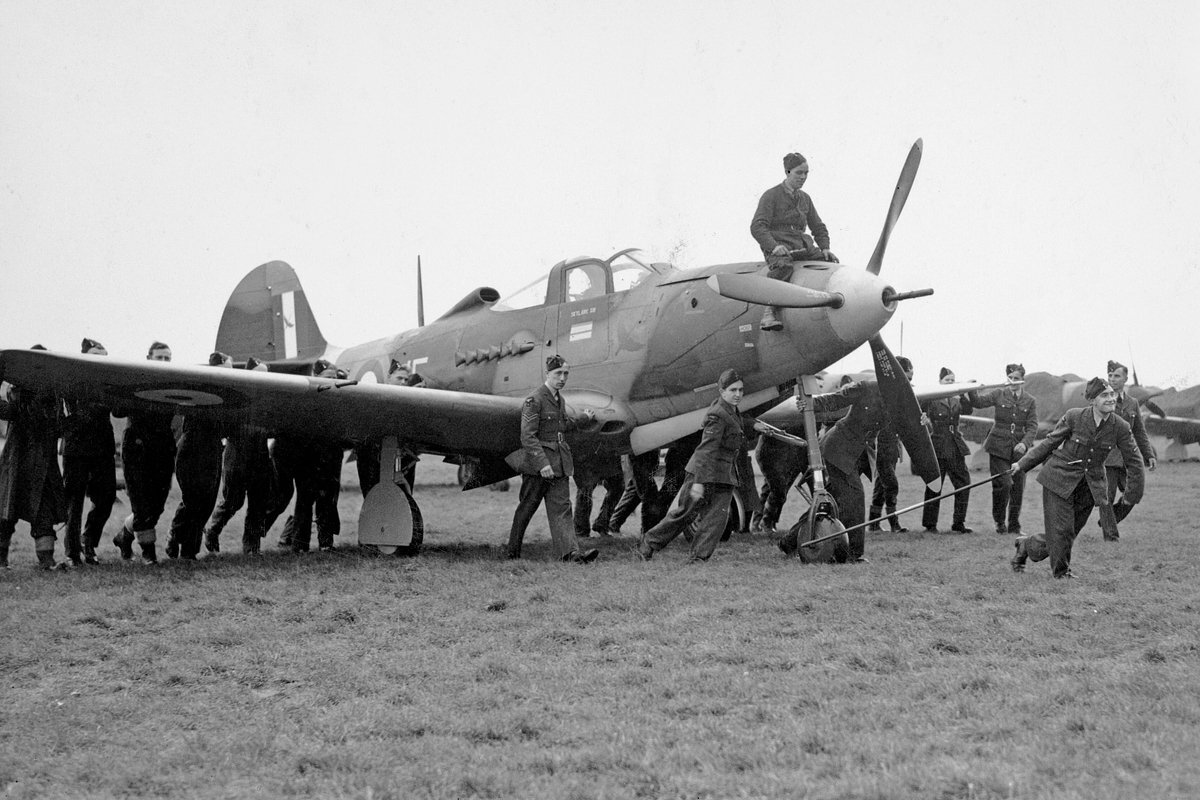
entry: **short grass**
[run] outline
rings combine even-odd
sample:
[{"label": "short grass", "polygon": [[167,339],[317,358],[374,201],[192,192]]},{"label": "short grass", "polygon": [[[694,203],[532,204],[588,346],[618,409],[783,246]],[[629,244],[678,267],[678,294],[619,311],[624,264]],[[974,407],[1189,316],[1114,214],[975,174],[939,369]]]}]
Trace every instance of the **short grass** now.
[{"label": "short grass", "polygon": [[[343,493],[344,533],[336,555],[222,555],[193,564],[125,565],[106,541],[100,567],[50,575],[37,571],[23,526],[0,587],[3,618],[0,782],[6,797],[663,798],[1188,798],[1200,796],[1200,597],[1194,511],[1200,464],[1164,464],[1117,545],[1103,543],[1094,524],[1079,538],[1075,559],[1079,581],[1053,581],[1044,562],[1017,576],[1007,568],[1012,538],[990,533],[987,491],[974,493],[970,518],[975,535],[871,534],[868,566],[806,566],[784,559],[765,535],[735,535],[707,565],[686,565],[681,542],[644,565],[630,554],[633,537],[599,541],[603,559],[587,568],[553,562],[543,519],[531,529],[522,563],[498,559],[517,495],[428,483],[453,472],[424,462],[418,491],[428,527],[424,554],[409,560],[359,557],[352,547],[357,490]],[[1031,481],[1024,523],[1040,530],[1040,486]],[[920,497],[915,478],[902,476],[902,504]],[[225,536],[236,550],[240,521]]]}]

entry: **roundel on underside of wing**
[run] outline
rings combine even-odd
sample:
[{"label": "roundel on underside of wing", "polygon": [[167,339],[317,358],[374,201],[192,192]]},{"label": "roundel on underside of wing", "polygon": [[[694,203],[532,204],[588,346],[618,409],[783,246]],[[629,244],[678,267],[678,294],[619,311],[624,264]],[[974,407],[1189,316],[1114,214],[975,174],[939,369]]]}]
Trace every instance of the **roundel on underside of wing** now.
[{"label": "roundel on underside of wing", "polygon": [[203,407],[224,406],[230,408],[239,408],[248,404],[248,399],[242,392],[225,387],[200,386],[181,384],[172,385],[130,386],[108,387],[107,395],[117,401],[137,400],[167,405],[194,407]]}]

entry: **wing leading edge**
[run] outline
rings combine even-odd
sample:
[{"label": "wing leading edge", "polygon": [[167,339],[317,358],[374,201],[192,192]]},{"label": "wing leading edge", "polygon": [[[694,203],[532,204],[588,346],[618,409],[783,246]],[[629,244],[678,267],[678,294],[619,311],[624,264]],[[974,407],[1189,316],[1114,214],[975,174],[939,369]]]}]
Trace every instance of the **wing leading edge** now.
[{"label": "wing leading edge", "polygon": [[122,411],[174,406],[178,413],[219,416],[234,422],[258,425],[270,432],[354,442],[400,433],[404,441],[425,452],[489,456],[502,455],[518,448],[522,399],[443,390],[356,383],[301,376],[155,362],[26,350],[0,350],[0,379],[18,386],[52,391],[62,397],[97,402]]}]

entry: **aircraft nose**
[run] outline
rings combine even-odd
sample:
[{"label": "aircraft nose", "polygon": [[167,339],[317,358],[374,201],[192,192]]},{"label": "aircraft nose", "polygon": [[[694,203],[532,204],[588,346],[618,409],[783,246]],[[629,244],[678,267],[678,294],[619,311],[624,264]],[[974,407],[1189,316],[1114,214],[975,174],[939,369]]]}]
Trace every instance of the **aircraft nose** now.
[{"label": "aircraft nose", "polygon": [[829,322],[836,336],[849,346],[856,347],[874,335],[889,321],[897,306],[896,301],[884,297],[895,293],[888,283],[877,275],[857,267],[843,266],[831,276],[826,291],[840,294],[846,299],[841,309],[829,309]]}]

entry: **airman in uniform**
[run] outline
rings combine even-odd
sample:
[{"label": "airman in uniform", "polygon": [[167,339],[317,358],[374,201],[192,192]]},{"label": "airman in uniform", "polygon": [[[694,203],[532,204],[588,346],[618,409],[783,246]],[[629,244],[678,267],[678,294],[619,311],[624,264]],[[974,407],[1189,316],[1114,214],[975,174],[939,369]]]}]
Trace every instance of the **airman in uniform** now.
[{"label": "airman in uniform", "polygon": [[[768,265],[768,277],[788,282],[792,275],[794,261],[839,261],[830,249],[829,231],[816,211],[811,198],[802,188],[808,177],[809,167],[805,157],[798,153],[789,153],[782,159],[786,177],[782,183],[772,187],[762,194],[750,226],[751,234],[761,248]],[[778,318],[778,309],[768,306],[765,310],[760,325],[763,330],[773,331],[782,330],[782,323]]]},{"label": "airman in uniform", "polygon": [[[825,413],[849,406],[849,412],[821,435],[819,442],[827,474],[826,487],[837,503],[840,521],[847,529],[864,523],[865,496],[860,475],[871,477],[872,446],[879,431],[889,421],[877,383],[869,382],[850,382],[834,392],[813,396],[814,413]],[[854,562],[865,563],[865,533],[861,528],[848,535],[850,557]],[[797,399],[798,406],[803,406],[803,400]]]},{"label": "airman in uniform", "polygon": [[[8,399],[0,399],[0,418],[9,422],[7,439],[0,457],[0,567],[7,568],[9,547],[18,519],[30,523],[39,567],[48,571],[58,567],[54,560],[55,526],[67,519],[62,477],[57,460],[57,445],[60,431],[59,400],[51,394],[11,386]],[[35,345],[33,349],[45,350],[41,345]]]},{"label": "airman in uniform", "polygon": [[744,394],[744,382],[735,370],[727,369],[717,378],[718,396],[709,407],[705,416],[700,440],[685,467],[685,477],[666,516],[656,525],[644,534],[637,548],[638,555],[644,560],[650,560],[656,552],[663,549],[682,531],[692,529],[689,561],[708,561],[725,532],[735,487],[739,485],[737,462],[744,440],[744,427],[738,408]]},{"label": "airman in uniform", "polygon": [[[140,546],[143,563],[156,564],[156,525],[163,512],[170,489],[175,466],[176,444],[172,423],[175,411],[168,409],[130,412],[116,411],[113,415],[129,417],[122,443],[122,456],[127,493],[132,513],[125,518],[122,528],[113,540],[124,560],[132,559],[135,540]],[[146,360],[168,362],[172,359],[171,347],[157,340],[149,347]]]},{"label": "airman in uniform", "polygon": [[[1124,392],[1128,376],[1128,367],[1110,359],[1107,365],[1108,381],[1117,394],[1117,404],[1115,412],[1129,424],[1146,468],[1150,471],[1156,470],[1157,461],[1148,437],[1137,399]],[[1125,492],[1128,484],[1127,470],[1121,453],[1117,450],[1112,450],[1105,463],[1108,488],[1108,501],[1100,506],[1099,523],[1106,541],[1119,541],[1118,523],[1127,517],[1134,506],[1124,502],[1117,502],[1118,492]]]},{"label": "airman in uniform", "polygon": [[[242,552],[248,554],[258,554],[261,550],[260,542],[265,534],[265,519],[271,496],[272,468],[266,431],[253,425],[240,425],[227,434],[222,463],[222,481],[221,498],[204,531],[205,549],[212,554],[220,551],[220,534],[233,516],[245,505],[246,511],[243,529]],[[245,369],[252,371],[268,371],[268,365],[251,356],[246,362]]]},{"label": "airman in uniform", "polygon": [[[574,480],[576,488],[574,515],[575,534],[586,539],[594,532],[602,536],[608,536],[613,510],[623,494],[624,484],[620,458],[597,443],[586,458],[580,458],[575,466]],[[604,489],[604,495],[594,521],[592,523],[593,494],[598,485]]]},{"label": "airman in uniform", "polygon": [[995,407],[995,421],[982,446],[989,453],[989,471],[992,476],[999,476],[992,482],[993,516],[997,533],[1021,533],[1020,517],[1025,478],[1024,472],[1011,471],[1011,465],[1032,448],[1038,425],[1035,399],[1023,390],[1025,370],[1022,364],[1013,363],[1006,366],[1006,375],[1011,385],[985,392],[972,392],[968,394],[968,405],[973,408]]},{"label": "airman in uniform", "polygon": [[654,476],[660,462],[659,450],[655,448],[644,453],[626,457],[626,477],[622,495],[612,512],[609,521],[609,534],[619,535],[621,526],[641,504],[641,524],[639,534],[651,528],[658,520],[654,513],[658,492],[658,488]]},{"label": "airman in uniform", "polygon": [[[98,404],[67,400],[64,404],[63,433],[63,479],[67,505],[67,523],[65,537],[65,548],[68,559],[75,565],[99,563],[96,552],[116,497],[115,460],[115,443],[109,408]],[[107,355],[107,351],[99,342],[86,338],[81,343],[82,354]],[[85,524],[83,512],[85,498],[92,502]]]},{"label": "airman in uniform", "polygon": [[[561,392],[569,376],[569,368],[562,356],[554,355],[546,359],[546,377],[544,383],[525,399],[521,419],[521,449],[509,455],[505,460],[522,475],[521,489],[509,536],[507,558],[520,559],[525,531],[537,508],[544,501],[554,547],[561,560],[578,563],[589,563],[599,556],[598,550],[592,549],[580,552],[576,544],[571,508],[569,479],[573,473],[572,455],[564,434],[579,424],[567,415]],[[594,419],[594,413],[589,408],[584,413],[589,421]]]},{"label": "airman in uniform", "polygon": [[[311,440],[303,443],[300,456],[295,463],[296,500],[293,518],[290,522],[291,534],[289,538],[292,551],[300,553],[309,551],[314,520],[317,528],[318,549],[322,552],[331,552],[334,548],[334,537],[340,533],[340,517],[337,505],[341,486],[341,468],[345,450],[341,443]],[[345,380],[348,374],[323,358],[314,363],[313,374],[317,377]]]},{"label": "airman in uniform", "polygon": [[[970,480],[966,459],[969,449],[959,429],[959,422],[963,408],[962,399],[956,396],[929,401],[924,410],[930,424],[930,436],[937,458],[942,479],[949,477],[953,488],[958,489],[969,484]],[[922,514],[922,524],[926,531],[937,532],[940,506],[939,494],[927,486],[924,495],[925,505]],[[955,493],[951,531],[958,533],[972,533],[972,529],[965,525],[969,501],[969,492]],[[938,375],[941,384],[952,384],[957,380],[953,370],[943,367]]]},{"label": "airman in uniform", "polygon": [[[188,414],[184,416],[176,453],[175,472],[182,496],[171,523],[166,550],[167,557],[196,561],[202,542],[204,526],[214,508],[221,483],[223,446],[222,442],[223,424],[217,419]],[[223,352],[212,352],[207,360],[210,367],[233,368],[232,358]]]},{"label": "airman in uniform", "polygon": [[1073,542],[1087,520],[1094,505],[1104,505],[1109,496],[1105,463],[1111,451],[1118,451],[1127,473],[1128,484],[1120,501],[1132,505],[1140,501],[1144,487],[1144,471],[1140,452],[1128,422],[1115,412],[1118,393],[1105,381],[1095,376],[1085,387],[1085,397],[1092,405],[1068,410],[1050,434],[1023,456],[1011,469],[1014,474],[1026,472],[1042,464],[1037,480],[1043,485],[1044,534],[1017,538],[1011,566],[1016,573],[1024,571],[1026,560],[1040,561],[1048,557],[1054,578],[1072,578],[1071,561]]},{"label": "airman in uniform", "polygon": [[[895,514],[897,506],[899,483],[896,473],[896,466],[900,457],[900,445],[898,433],[889,418],[876,436],[876,471],[868,519],[877,519],[882,511],[887,510],[889,526],[892,532],[908,532]],[[904,356],[900,356],[896,359],[910,382],[914,373],[912,361]],[[869,530],[880,531],[879,522],[870,525]]]}]

